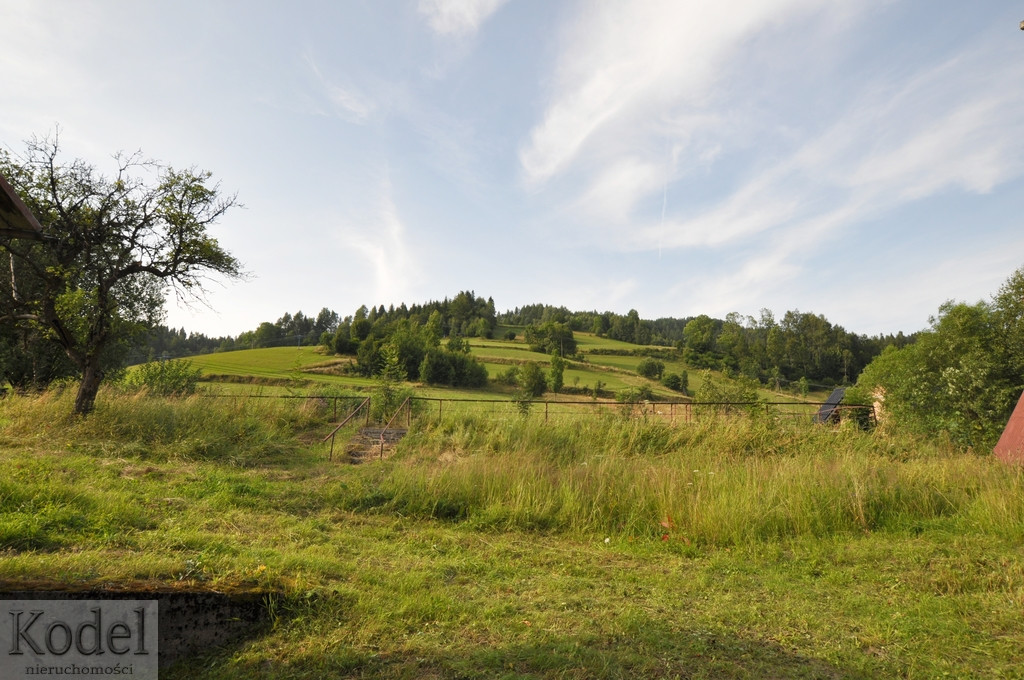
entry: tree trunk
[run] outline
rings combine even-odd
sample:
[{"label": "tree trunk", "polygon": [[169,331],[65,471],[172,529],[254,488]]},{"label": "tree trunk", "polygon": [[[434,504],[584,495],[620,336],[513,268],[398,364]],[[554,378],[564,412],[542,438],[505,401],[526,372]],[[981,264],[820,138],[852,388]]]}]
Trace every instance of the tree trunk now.
[{"label": "tree trunk", "polygon": [[105,373],[100,369],[98,359],[90,357],[86,361],[74,407],[74,413],[84,416],[93,410],[98,390]]}]

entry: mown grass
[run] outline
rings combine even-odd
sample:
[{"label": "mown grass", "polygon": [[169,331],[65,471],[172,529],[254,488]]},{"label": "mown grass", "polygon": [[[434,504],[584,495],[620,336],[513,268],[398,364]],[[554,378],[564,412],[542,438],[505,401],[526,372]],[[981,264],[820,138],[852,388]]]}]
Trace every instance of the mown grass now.
[{"label": "mown grass", "polygon": [[51,581],[70,587],[139,583],[194,588],[264,588],[282,593],[270,632],[161,674],[167,678],[478,677],[1020,677],[1024,599],[1024,482],[1021,471],[938,442],[757,419],[701,420],[673,427],[614,416],[574,420],[425,414],[392,457],[355,467],[326,461],[319,437],[327,427],[322,403],[233,399],[167,400],[102,393],[96,414],[85,420],[70,418],[70,393],[0,400],[0,583]]},{"label": "mown grass", "polygon": [[209,374],[242,375],[254,375],[272,377],[286,377],[290,373],[300,371],[306,367],[325,362],[328,358],[316,347],[305,346],[301,347],[289,346],[224,352],[188,357],[194,366]]}]

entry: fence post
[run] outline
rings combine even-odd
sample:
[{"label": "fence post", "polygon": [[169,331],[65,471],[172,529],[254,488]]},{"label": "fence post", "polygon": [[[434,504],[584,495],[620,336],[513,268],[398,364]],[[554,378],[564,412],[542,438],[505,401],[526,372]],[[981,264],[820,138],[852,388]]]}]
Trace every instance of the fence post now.
[{"label": "fence post", "polygon": [[548,414],[549,402],[545,401],[545,422],[548,422]]}]

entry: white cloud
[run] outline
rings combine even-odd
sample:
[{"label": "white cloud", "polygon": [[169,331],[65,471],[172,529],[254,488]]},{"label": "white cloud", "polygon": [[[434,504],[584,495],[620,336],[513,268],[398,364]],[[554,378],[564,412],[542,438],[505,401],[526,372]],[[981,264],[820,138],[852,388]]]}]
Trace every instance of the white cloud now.
[{"label": "white cloud", "polygon": [[420,0],[418,8],[419,12],[425,16],[428,24],[438,35],[460,37],[475,34],[483,23],[501,7],[508,0]]}]

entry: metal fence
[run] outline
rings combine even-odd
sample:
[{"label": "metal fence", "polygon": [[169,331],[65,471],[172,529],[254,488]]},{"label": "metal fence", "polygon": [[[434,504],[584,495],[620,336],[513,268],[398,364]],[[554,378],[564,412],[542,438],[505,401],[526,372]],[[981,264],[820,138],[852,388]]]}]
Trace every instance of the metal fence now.
[{"label": "metal fence", "polygon": [[[610,415],[676,424],[685,424],[708,418],[727,417],[760,417],[813,422],[826,404],[831,407],[826,422],[834,423],[852,419],[866,426],[875,425],[875,411],[872,405],[835,405],[824,402],[720,402],[664,401],[616,402],[593,400],[531,400],[527,401],[484,399],[446,398],[414,396],[403,402],[404,418],[411,422],[412,416],[439,420],[448,415],[471,415],[497,418],[515,416],[542,419],[546,422],[569,419],[606,417]],[[263,399],[285,399],[318,401],[331,410],[330,422],[337,423],[339,416],[349,415],[345,423],[356,419],[348,413],[354,408],[368,420],[372,397],[327,395],[208,395],[223,398]]]},{"label": "metal fence", "polygon": [[[591,418],[612,415],[682,424],[705,418],[733,416],[765,416],[774,418],[813,421],[827,403],[823,402],[695,402],[672,401],[612,402],[592,400],[568,401],[550,401],[546,400],[514,401],[475,399],[452,399],[428,397],[412,397],[415,411],[422,417],[432,417],[439,420],[447,414],[480,415],[487,417],[502,417],[512,415],[541,418],[547,421],[569,418]],[[852,418],[867,425],[874,425],[874,408],[869,405],[833,405],[826,422],[837,422]]]}]

